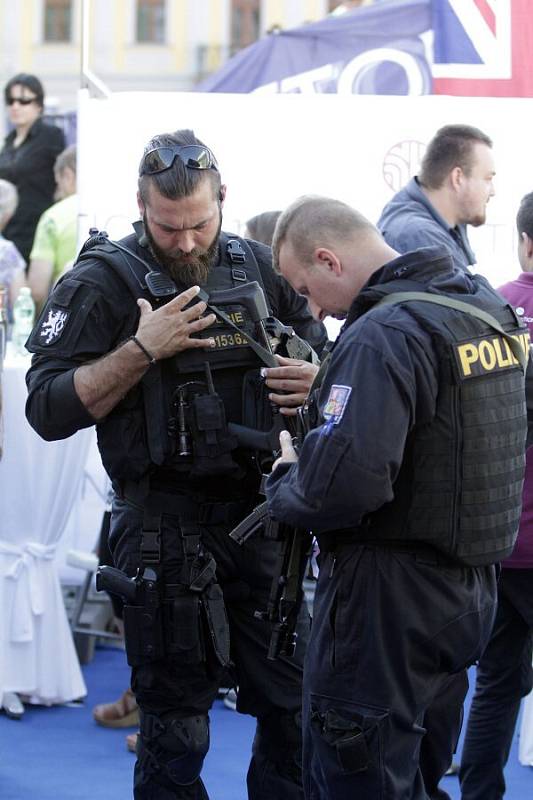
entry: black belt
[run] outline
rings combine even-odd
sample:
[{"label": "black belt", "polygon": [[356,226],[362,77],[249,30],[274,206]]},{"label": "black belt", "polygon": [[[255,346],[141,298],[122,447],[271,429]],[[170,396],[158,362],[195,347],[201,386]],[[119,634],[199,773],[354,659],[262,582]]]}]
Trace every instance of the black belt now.
[{"label": "black belt", "polygon": [[411,555],[416,559],[422,562],[442,566],[455,567],[460,566],[460,562],[432,546],[423,542],[395,540],[368,540],[357,536],[356,530],[350,533],[343,532],[336,535],[334,533],[317,536],[320,552],[335,554],[348,547],[364,547],[382,549],[393,552],[403,553]]},{"label": "black belt", "polygon": [[230,501],[215,501],[196,495],[189,495],[167,492],[150,488],[149,481],[135,482],[129,481],[122,484],[119,496],[123,501],[139,510],[148,510],[156,514],[167,514],[202,525],[236,525],[251,509],[252,505],[249,499]]}]

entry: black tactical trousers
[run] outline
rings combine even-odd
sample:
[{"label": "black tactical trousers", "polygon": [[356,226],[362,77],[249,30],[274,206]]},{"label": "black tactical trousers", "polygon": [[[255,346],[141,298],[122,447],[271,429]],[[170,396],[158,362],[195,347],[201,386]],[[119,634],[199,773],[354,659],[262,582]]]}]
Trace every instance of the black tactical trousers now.
[{"label": "black tactical trousers", "polygon": [[[452,756],[456,751],[463,722],[463,707],[469,684],[467,669],[451,675],[442,689],[432,702],[425,715],[424,725],[426,733],[422,741],[420,753],[420,767],[424,780],[428,800],[448,800],[449,796],[439,784],[442,778],[452,763]],[[450,742],[454,744],[450,753]]]},{"label": "black tactical trousers", "polygon": [[[240,547],[228,537],[232,524],[201,525],[202,548],[216,560],[215,586],[222,586],[230,638],[230,651],[235,680],[239,686],[238,711],[257,717],[257,727],[247,779],[249,799],[254,800],[302,800],[301,759],[301,701],[303,656],[308,637],[309,617],[304,604],[299,615],[297,648],[294,659],[267,660],[271,624],[254,616],[254,611],[266,609],[279,544],[255,535]],[[201,767],[209,745],[208,712],[216,696],[223,668],[215,653],[205,615],[192,603],[194,618],[179,620],[179,631],[172,632],[172,639],[182,650],[132,669],[132,684],[141,712],[141,733],[134,779],[136,800],[205,800],[208,796],[200,777]],[[110,543],[116,566],[133,576],[139,564],[142,512],[121,500],[116,500],[113,508]],[[163,514],[161,539],[163,582],[175,587],[183,577],[183,544],[177,517]]]},{"label": "black tactical trousers", "polygon": [[[332,552],[322,552],[319,578],[314,603],[313,626],[304,669],[304,793],[308,800],[428,800],[419,764],[420,748],[425,735],[425,712],[453,674],[458,673],[478,658],[490,634],[496,603],[495,568],[466,568],[438,563],[439,559],[375,546],[349,545]],[[455,737],[448,736],[445,760],[450,759]]]}]

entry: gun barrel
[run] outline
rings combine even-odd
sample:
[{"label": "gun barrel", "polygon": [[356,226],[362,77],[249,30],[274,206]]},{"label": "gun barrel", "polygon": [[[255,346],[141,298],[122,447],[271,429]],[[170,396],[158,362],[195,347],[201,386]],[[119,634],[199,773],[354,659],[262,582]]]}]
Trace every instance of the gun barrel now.
[{"label": "gun barrel", "polygon": [[265,432],[243,426],[236,423],[228,423],[228,431],[236,437],[240,446],[245,448],[267,452],[275,452],[279,447],[279,434],[275,437],[272,430]]}]

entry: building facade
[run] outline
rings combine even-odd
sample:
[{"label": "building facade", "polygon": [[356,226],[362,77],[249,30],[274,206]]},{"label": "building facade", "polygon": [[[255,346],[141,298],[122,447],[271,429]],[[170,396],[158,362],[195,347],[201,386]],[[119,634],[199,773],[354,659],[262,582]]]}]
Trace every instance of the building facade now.
[{"label": "building facade", "polygon": [[190,90],[210,73],[216,70],[234,53],[270,32],[282,28],[289,28],[322,18],[340,6],[350,8],[368,3],[373,0],[259,0],[17,0],[0,0],[0,79],[3,86],[12,75],[21,72],[34,73],[40,77],[46,89],[48,112],[65,113],[75,109],[77,91],[83,83],[81,76],[82,48],[85,55],[84,62],[110,91],[144,90],[149,91],[171,91]]}]

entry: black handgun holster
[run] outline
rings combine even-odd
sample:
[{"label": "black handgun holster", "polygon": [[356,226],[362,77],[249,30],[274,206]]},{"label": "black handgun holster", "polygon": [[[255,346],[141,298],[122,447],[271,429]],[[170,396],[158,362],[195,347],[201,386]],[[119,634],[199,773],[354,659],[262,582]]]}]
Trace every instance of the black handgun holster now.
[{"label": "black handgun holster", "polygon": [[164,650],[161,607],[148,610],[145,606],[124,605],[123,615],[127,661],[130,666],[137,666],[155,661],[162,658],[164,654]]},{"label": "black handgun holster", "polygon": [[[210,652],[223,667],[229,666],[229,627],[221,588],[215,581],[216,564],[210,554],[201,547],[200,532],[197,522],[181,518],[174,534],[182,540],[183,558],[178,584],[165,583],[162,578],[161,555],[161,514],[151,514],[145,509],[141,542],[141,564],[138,583],[138,604],[124,606],[124,618],[127,659],[131,666],[146,664],[167,656],[178,657],[181,663],[192,664],[207,660]],[[179,498],[169,496],[169,500],[174,506],[170,512],[174,517],[179,516]],[[198,508],[192,503],[185,516],[197,516]],[[155,581],[143,579],[147,575],[156,575]],[[150,494],[144,506],[150,508]]]},{"label": "black handgun holster", "polygon": [[137,666],[155,661],[162,658],[165,652],[160,592],[160,516],[153,516],[145,511],[144,516],[141,543],[141,563],[136,579],[137,589],[136,604],[124,604],[123,615],[127,661],[130,666]]}]

